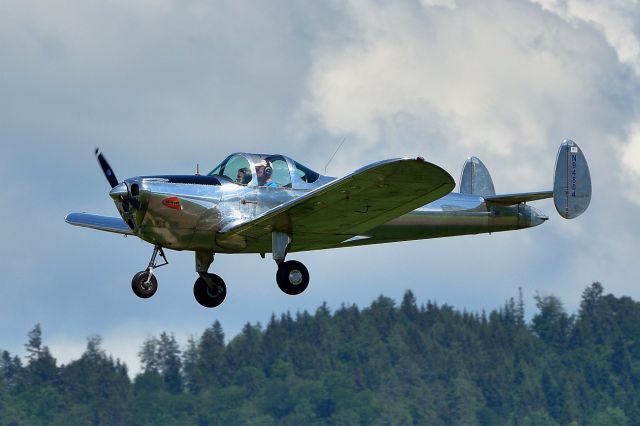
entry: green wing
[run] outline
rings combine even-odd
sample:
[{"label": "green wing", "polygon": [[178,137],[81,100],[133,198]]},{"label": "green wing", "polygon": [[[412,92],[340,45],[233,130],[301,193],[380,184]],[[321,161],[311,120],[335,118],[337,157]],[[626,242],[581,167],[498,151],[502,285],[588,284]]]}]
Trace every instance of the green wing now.
[{"label": "green wing", "polygon": [[248,251],[271,252],[271,231],[287,232],[293,238],[290,252],[335,247],[343,241],[363,233],[448,194],[455,186],[453,178],[442,168],[420,159],[393,159],[372,164],[331,182],[266,212],[260,216],[249,221],[236,225],[217,234],[216,241],[220,246]]}]

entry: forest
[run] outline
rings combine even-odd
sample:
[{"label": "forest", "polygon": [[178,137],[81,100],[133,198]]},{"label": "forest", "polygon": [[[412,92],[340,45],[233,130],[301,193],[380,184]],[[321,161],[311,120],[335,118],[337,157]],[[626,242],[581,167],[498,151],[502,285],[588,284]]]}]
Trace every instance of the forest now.
[{"label": "forest", "polygon": [[229,424],[264,425],[412,425],[640,425],[640,302],[606,293],[598,281],[584,289],[577,313],[567,313],[561,300],[553,295],[535,296],[537,310],[527,322],[521,294],[487,314],[466,312],[432,302],[419,305],[411,291],[406,291],[400,303],[382,295],[366,308],[344,305],[333,312],[324,304],[315,311],[273,316],[266,325],[247,323],[239,334],[228,339],[218,321],[181,347],[172,334],[165,332],[140,344],[141,373],[130,379],[126,365],[105,353],[99,336],[88,337],[86,349],[79,359],[60,366],[44,342],[41,325],[36,325],[26,338],[27,355],[24,359],[1,350],[0,369],[0,425],[206,425]]}]

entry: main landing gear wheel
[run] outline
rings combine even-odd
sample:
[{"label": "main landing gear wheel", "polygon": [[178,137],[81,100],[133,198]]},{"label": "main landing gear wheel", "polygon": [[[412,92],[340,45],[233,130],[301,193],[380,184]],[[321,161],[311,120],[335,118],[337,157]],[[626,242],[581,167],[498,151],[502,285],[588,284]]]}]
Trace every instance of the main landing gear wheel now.
[{"label": "main landing gear wheel", "polygon": [[157,290],[158,286],[156,277],[147,270],[141,271],[135,274],[132,280],[132,290],[138,297],[143,298],[149,298],[155,294]]},{"label": "main landing gear wheel", "polygon": [[[224,300],[226,296],[226,286],[224,280],[216,274],[207,273],[207,281],[202,276],[198,278],[194,284],[193,290],[196,301],[204,307],[211,308],[219,306]],[[210,280],[210,284],[206,282]]]},{"label": "main landing gear wheel", "polygon": [[278,268],[276,276],[278,287],[285,293],[291,295],[297,295],[302,293],[308,286],[310,277],[307,268],[300,262],[293,260],[284,262],[278,265]]}]

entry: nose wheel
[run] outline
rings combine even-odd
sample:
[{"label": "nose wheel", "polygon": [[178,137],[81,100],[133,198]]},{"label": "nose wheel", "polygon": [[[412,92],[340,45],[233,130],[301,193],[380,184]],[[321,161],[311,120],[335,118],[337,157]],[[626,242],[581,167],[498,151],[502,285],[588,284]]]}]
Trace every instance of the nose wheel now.
[{"label": "nose wheel", "polygon": [[[153,253],[150,261],[146,270],[136,273],[132,279],[132,289],[135,295],[144,299],[152,297],[156,293],[158,286],[157,280],[154,274],[154,270],[159,267],[169,264],[167,260],[161,246],[155,245]],[[165,262],[161,264],[157,264],[156,261],[158,254],[159,254]]]},{"label": "nose wheel", "polygon": [[135,274],[132,280],[132,289],[135,295],[141,298],[150,298],[156,293],[158,285],[156,277],[148,271],[146,269],[145,271],[141,271]]},{"label": "nose wheel", "polygon": [[285,293],[291,295],[297,295],[302,293],[308,286],[310,277],[307,268],[300,262],[293,260],[279,263],[276,276],[276,280],[279,288]]},{"label": "nose wheel", "polygon": [[199,277],[194,284],[193,290],[196,301],[201,305],[208,308],[218,307],[224,300],[226,296],[226,285],[223,279],[218,275],[210,273],[201,273]]}]

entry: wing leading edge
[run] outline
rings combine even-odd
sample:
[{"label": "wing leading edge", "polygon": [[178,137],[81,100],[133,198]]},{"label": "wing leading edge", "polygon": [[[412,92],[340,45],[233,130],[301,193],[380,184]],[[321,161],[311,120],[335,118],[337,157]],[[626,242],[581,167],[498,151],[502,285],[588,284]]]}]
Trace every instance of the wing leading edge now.
[{"label": "wing leading edge", "polygon": [[65,218],[66,222],[72,225],[85,227],[104,231],[128,235],[134,235],[132,231],[124,221],[124,220],[118,217],[113,217],[82,213],[70,213]]},{"label": "wing leading edge", "polygon": [[341,178],[335,180],[273,209],[250,221],[234,225],[218,234],[217,241],[222,246],[237,247],[241,245],[248,250],[259,247],[271,247],[271,231],[285,232],[293,236],[291,251],[310,250],[335,246],[346,239],[356,236],[442,197],[452,191],[455,186],[453,178],[442,168],[420,159],[394,159],[371,164]]}]

